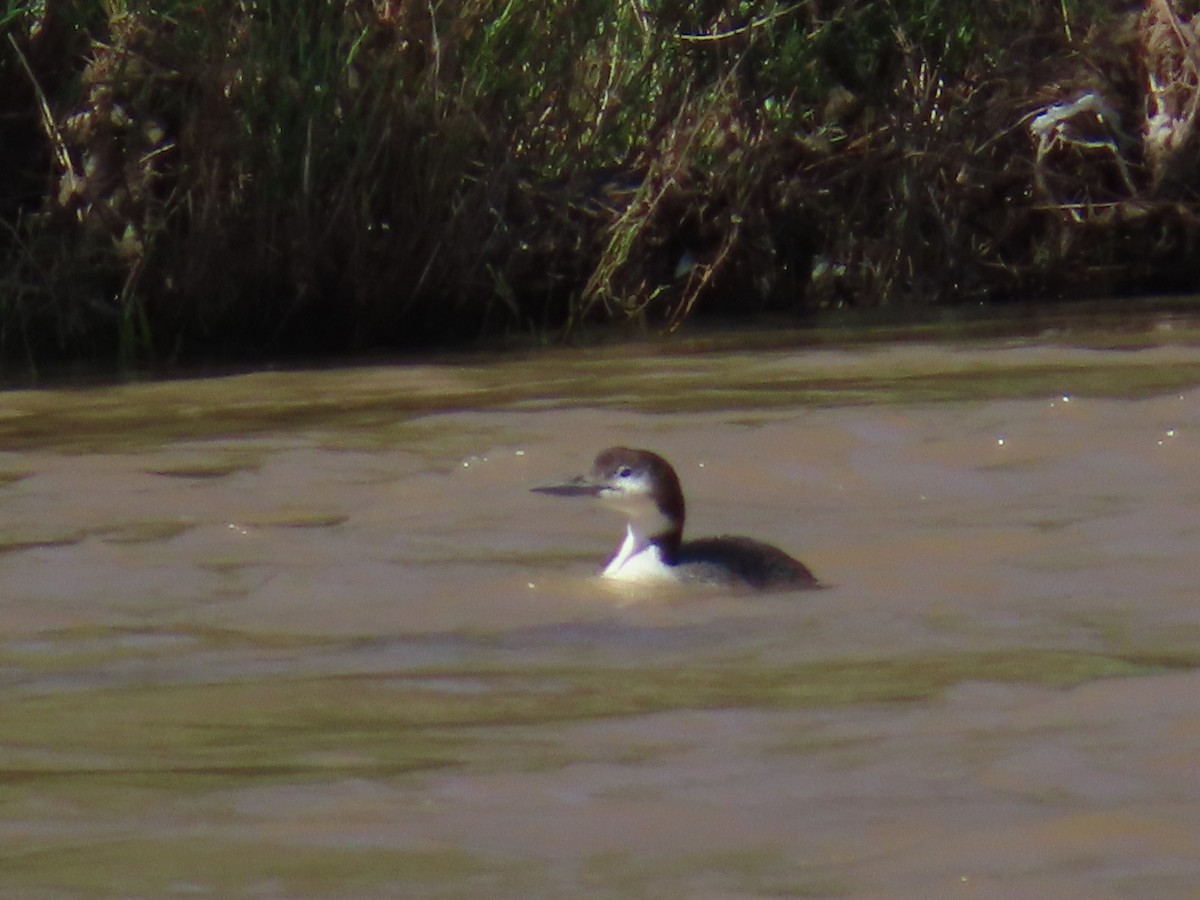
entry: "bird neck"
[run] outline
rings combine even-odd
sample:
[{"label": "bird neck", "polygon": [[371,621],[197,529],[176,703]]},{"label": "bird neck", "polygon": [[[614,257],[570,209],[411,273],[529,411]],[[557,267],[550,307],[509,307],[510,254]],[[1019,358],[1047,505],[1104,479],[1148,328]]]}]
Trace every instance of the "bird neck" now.
[{"label": "bird neck", "polygon": [[645,527],[647,523],[634,519],[627,523],[626,537],[616,556],[627,559],[652,547],[656,548],[662,561],[668,565],[674,565],[678,560],[682,543],[683,523],[675,523],[664,517],[654,520],[652,531]]}]

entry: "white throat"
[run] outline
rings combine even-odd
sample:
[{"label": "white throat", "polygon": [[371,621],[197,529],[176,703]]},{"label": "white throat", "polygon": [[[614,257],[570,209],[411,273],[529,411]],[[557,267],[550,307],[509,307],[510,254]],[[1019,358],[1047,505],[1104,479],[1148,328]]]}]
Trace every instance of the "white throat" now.
[{"label": "white throat", "polygon": [[602,577],[618,580],[632,581],[675,580],[675,574],[662,558],[660,549],[657,544],[640,539],[631,524],[627,526],[626,537],[619,549],[601,573]]}]

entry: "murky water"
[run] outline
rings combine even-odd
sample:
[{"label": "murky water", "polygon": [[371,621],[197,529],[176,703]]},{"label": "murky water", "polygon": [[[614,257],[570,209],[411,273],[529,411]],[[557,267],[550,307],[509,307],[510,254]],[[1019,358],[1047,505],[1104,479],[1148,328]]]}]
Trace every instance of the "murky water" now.
[{"label": "murky water", "polygon": [[[1196,897],[1200,879],[1200,345],[1177,329],[1113,350],[1105,339],[805,350],[693,342],[438,365],[285,373],[71,391],[14,392],[0,400],[0,897]],[[585,469],[595,451],[614,442],[655,448],[677,464],[690,500],[689,533],[751,533],[795,552],[830,589],[760,597],[613,587],[590,576],[620,538],[621,523],[602,509],[528,493],[529,486]]]}]

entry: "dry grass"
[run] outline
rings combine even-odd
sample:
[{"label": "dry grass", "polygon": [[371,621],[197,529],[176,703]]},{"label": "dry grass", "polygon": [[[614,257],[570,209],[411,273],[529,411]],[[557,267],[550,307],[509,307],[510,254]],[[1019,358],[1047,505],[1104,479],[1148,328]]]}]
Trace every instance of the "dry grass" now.
[{"label": "dry grass", "polygon": [[9,2],[0,15],[0,163],[11,176],[0,192],[0,347],[5,366],[90,356],[138,363],[218,356],[345,352],[465,341],[509,332],[562,333],[604,321],[674,329],[695,315],[801,314],[816,309],[938,304],[1193,289],[1200,274],[1197,234],[1196,102],[1200,53],[1193,14],[1172,0],[1148,0],[1144,11],[1118,15],[1094,0],[987,11],[958,0],[705,4],[456,0],[432,5],[401,0],[155,0]]}]

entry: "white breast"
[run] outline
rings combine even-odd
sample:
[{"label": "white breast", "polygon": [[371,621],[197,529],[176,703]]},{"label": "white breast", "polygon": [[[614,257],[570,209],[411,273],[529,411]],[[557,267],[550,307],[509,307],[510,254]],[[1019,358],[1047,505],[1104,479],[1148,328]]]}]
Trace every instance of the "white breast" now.
[{"label": "white breast", "polygon": [[602,577],[625,581],[676,581],[676,574],[663,560],[658,546],[652,543],[646,544],[638,549],[639,542],[631,527],[627,527],[626,537],[621,547],[602,572]]}]

